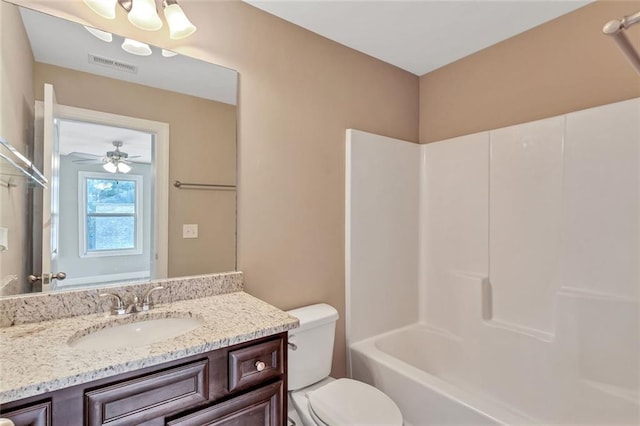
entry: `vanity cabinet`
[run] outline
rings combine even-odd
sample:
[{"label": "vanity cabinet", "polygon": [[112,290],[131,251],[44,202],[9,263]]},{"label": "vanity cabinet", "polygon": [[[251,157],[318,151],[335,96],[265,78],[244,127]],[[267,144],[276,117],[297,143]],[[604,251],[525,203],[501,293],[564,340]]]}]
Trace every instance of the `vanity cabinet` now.
[{"label": "vanity cabinet", "polygon": [[32,404],[25,407],[9,411],[5,413],[3,409],[1,416],[0,417],[12,420],[16,426],[26,425],[33,426],[48,426],[52,425],[51,416],[51,401],[38,403]]},{"label": "vanity cabinet", "polygon": [[61,426],[132,426],[136,425],[153,426],[167,425],[196,426],[208,425],[277,426],[284,425],[286,421],[287,400],[286,395],[286,357],[287,333],[276,335],[143,369],[67,388],[3,405],[0,410],[0,417],[11,419],[18,426],[46,425]]}]

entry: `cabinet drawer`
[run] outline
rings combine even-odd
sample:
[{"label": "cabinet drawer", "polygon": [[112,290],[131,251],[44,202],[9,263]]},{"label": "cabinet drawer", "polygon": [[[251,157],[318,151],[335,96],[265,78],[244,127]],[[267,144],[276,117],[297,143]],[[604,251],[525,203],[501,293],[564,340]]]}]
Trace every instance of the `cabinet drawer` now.
[{"label": "cabinet drawer", "polygon": [[47,402],[37,403],[24,408],[1,413],[0,417],[11,420],[17,426],[51,426],[51,417],[52,413],[51,408],[51,401]]},{"label": "cabinet drawer", "polygon": [[273,378],[278,377],[284,373],[283,344],[282,338],[269,341],[235,350],[229,352],[229,390],[230,392],[247,388]]},{"label": "cabinet drawer", "polygon": [[283,402],[284,395],[283,382],[279,381],[272,384],[236,397],[227,401],[199,411],[190,415],[168,422],[166,426],[275,426],[279,426],[283,417]]},{"label": "cabinet drawer", "polygon": [[209,360],[205,359],[132,380],[101,388],[85,393],[85,403],[88,426],[109,425],[115,426],[134,425],[203,403],[208,400],[208,372]]}]

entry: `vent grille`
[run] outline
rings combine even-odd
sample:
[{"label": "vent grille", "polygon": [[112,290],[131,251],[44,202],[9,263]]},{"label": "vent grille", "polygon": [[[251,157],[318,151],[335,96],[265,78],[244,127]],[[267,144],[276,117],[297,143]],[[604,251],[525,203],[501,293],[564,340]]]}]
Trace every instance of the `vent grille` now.
[{"label": "vent grille", "polygon": [[110,68],[116,70],[133,74],[137,74],[138,68],[137,66],[120,61],[104,57],[91,54],[88,54],[89,63],[98,65]]}]

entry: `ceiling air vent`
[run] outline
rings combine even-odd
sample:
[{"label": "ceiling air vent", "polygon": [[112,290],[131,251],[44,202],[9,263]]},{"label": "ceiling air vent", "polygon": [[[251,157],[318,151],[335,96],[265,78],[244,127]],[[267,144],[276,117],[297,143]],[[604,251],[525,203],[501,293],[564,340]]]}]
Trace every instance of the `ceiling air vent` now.
[{"label": "ceiling air vent", "polygon": [[137,66],[120,61],[91,54],[88,53],[89,63],[104,66],[118,71],[127,72],[131,73],[136,74],[138,70]]}]

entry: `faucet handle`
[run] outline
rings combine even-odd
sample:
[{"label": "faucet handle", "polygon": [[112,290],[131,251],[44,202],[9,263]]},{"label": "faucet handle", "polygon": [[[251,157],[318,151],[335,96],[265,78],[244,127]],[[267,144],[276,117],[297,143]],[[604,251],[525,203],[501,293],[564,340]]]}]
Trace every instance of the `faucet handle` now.
[{"label": "faucet handle", "polygon": [[114,293],[108,292],[106,293],[102,293],[98,295],[101,297],[110,297],[114,299],[114,306],[111,312],[115,315],[121,315],[125,314],[125,309],[124,304],[121,297],[118,294]]},{"label": "faucet handle", "polygon": [[151,295],[154,291],[164,289],[164,287],[162,286],[156,286],[146,291],[143,297],[142,308],[143,312],[144,311],[150,310],[153,305],[151,298]]}]

